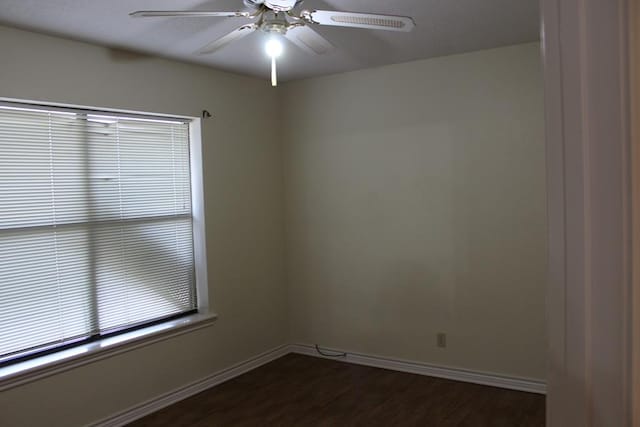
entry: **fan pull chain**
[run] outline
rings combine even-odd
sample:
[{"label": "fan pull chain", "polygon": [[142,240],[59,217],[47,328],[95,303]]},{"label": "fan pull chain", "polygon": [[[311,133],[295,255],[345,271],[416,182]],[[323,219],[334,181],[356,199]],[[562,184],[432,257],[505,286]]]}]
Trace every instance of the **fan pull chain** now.
[{"label": "fan pull chain", "polygon": [[277,85],[277,78],[276,63],[276,59],[274,55],[271,59],[271,82],[273,87],[276,87]]}]

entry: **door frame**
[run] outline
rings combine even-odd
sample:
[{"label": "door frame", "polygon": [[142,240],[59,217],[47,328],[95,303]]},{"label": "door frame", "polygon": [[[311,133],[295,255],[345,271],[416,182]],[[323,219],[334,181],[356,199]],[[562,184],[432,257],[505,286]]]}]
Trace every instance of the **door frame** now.
[{"label": "door frame", "polygon": [[640,379],[631,361],[639,355],[638,329],[632,328],[640,307],[638,292],[632,292],[638,281],[640,265],[631,258],[640,236],[640,221],[637,217],[640,197],[632,197],[632,181],[632,175],[640,177],[640,155],[632,145],[633,114],[630,91],[633,86],[632,37],[637,15],[637,0],[540,0],[542,20],[542,47],[545,89],[548,213],[548,249],[547,327],[549,345],[548,360],[547,425],[551,427],[582,426],[640,426],[639,410],[636,404]]},{"label": "door frame", "polygon": [[640,258],[637,254],[640,254],[640,0],[631,0],[629,6],[628,20],[629,30],[629,68],[630,98],[631,167],[632,231],[631,260],[632,275],[631,292],[631,345],[631,361],[630,413],[632,425],[636,427],[640,425]]}]

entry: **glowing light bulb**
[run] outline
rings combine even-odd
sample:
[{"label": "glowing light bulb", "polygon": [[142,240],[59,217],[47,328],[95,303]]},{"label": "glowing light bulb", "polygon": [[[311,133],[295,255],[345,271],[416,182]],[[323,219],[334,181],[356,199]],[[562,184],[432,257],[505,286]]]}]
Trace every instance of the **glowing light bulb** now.
[{"label": "glowing light bulb", "polygon": [[268,56],[272,58],[276,58],[280,56],[283,52],[283,47],[282,43],[278,40],[274,38],[272,38],[267,41],[265,46],[265,50]]},{"label": "glowing light bulb", "polygon": [[265,46],[265,50],[267,54],[271,57],[271,78],[272,86],[277,86],[276,58],[282,55],[283,51],[283,47],[281,42],[274,38],[270,38],[267,42]]}]

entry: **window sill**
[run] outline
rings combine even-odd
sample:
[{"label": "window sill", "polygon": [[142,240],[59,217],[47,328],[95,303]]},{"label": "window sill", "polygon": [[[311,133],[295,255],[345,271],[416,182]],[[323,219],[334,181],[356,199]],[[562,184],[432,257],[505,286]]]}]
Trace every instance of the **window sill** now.
[{"label": "window sill", "polygon": [[5,390],[30,382],[107,358],[190,332],[210,326],[217,319],[217,315],[211,313],[199,314],[177,319],[134,331],[82,345],[58,352],[5,367],[0,368],[0,392]]}]

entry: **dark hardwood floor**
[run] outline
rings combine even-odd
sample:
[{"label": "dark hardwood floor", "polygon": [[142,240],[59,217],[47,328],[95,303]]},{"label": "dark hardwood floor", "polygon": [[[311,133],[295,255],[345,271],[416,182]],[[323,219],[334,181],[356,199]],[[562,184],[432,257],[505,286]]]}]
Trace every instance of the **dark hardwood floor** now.
[{"label": "dark hardwood floor", "polygon": [[306,356],[290,354],[250,372],[157,412],[130,424],[135,427],[150,426],[191,426],[195,427],[216,426],[456,426],[491,427],[544,426],[545,412],[544,396],[540,395],[361,366]]}]

